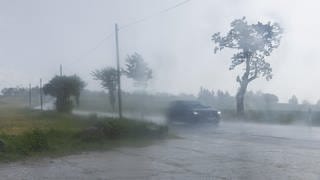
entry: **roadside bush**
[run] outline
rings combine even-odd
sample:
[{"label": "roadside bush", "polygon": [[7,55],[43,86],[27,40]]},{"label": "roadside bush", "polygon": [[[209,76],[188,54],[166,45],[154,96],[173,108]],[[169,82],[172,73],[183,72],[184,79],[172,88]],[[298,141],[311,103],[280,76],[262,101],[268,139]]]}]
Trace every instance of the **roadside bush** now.
[{"label": "roadside bush", "polygon": [[133,120],[122,119],[120,120],[115,119],[113,120],[108,121],[99,124],[100,127],[107,138],[116,138],[125,137],[129,138],[144,137],[146,138],[151,137],[162,137],[162,136],[167,134],[168,130],[168,127],[154,124],[153,123],[145,122],[141,122]]},{"label": "roadside bush", "polygon": [[19,145],[20,151],[21,149],[24,153],[33,152],[40,152],[49,149],[48,139],[46,133],[41,130],[37,129],[35,129],[29,132],[23,133],[19,139],[20,139]]},{"label": "roadside bush", "polygon": [[105,137],[104,133],[103,133],[101,128],[94,127],[91,127],[87,128],[83,130],[76,135],[76,137],[79,137],[82,141],[87,142],[93,142],[101,140],[105,138]]},{"label": "roadside bush", "polygon": [[103,124],[102,129],[103,133],[107,136],[105,137],[112,138],[117,138],[124,134],[125,124],[121,121],[122,122],[118,122],[114,120],[110,121],[109,121]]},{"label": "roadside bush", "polygon": [[34,130],[23,133],[19,135],[14,135],[0,134],[1,141],[3,142],[2,147],[1,151],[6,153],[17,154],[26,155],[32,152],[41,152],[49,149],[47,134],[41,130],[37,129],[34,129]]},{"label": "roadside bush", "polygon": [[160,126],[150,123],[125,119],[100,118],[96,115],[86,116],[77,116],[70,114],[62,113],[58,113],[54,111],[40,111],[24,109],[12,109],[14,110],[1,109],[0,134],[0,162],[16,160],[30,156],[55,155],[66,155],[74,152],[87,151],[127,145],[134,145],[147,143],[151,143],[152,137],[156,138],[165,136],[167,129],[165,126]]}]

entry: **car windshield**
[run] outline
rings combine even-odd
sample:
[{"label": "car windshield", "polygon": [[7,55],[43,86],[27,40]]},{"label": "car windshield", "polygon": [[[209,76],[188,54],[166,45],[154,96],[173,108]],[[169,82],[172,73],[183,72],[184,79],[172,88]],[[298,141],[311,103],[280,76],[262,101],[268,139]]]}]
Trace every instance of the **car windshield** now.
[{"label": "car windshield", "polygon": [[198,109],[203,108],[208,108],[208,106],[203,105],[198,102],[194,102],[190,101],[192,102],[186,102],[183,104],[190,108],[200,108]]}]

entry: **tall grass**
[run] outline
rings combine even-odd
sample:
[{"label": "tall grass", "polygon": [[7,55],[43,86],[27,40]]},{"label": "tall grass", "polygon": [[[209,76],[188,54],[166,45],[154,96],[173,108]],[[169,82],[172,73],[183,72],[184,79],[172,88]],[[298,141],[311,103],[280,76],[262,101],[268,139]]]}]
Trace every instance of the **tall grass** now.
[{"label": "tall grass", "polygon": [[127,119],[100,118],[84,117],[67,114],[61,114],[54,112],[46,112],[24,109],[9,109],[0,109],[0,139],[5,145],[4,150],[0,152],[0,161],[9,160],[13,160],[32,156],[45,155],[62,155],[74,152],[78,152],[90,150],[99,150],[108,149],[120,144],[129,144],[133,142],[138,145],[141,142],[152,142],[153,139],[166,137],[167,131],[167,127],[144,122]]}]

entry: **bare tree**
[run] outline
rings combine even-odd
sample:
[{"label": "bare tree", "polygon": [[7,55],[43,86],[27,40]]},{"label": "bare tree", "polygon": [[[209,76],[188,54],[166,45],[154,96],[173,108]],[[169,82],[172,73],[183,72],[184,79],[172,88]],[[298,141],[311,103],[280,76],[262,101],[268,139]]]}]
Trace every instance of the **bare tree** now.
[{"label": "bare tree", "polygon": [[270,65],[265,58],[270,55],[272,51],[280,45],[282,30],[279,24],[275,23],[271,24],[269,21],[266,25],[260,22],[256,24],[248,24],[245,17],[241,19],[234,20],[231,24],[231,28],[225,37],[219,33],[215,33],[212,38],[216,45],[214,52],[220,51],[225,48],[229,48],[237,50],[237,53],[233,55],[231,64],[228,70],[232,70],[238,66],[244,64],[244,72],[241,76],[237,76],[236,80],[240,86],[236,95],[236,106],[238,115],[244,115],[244,99],[247,88],[249,83],[261,76],[266,78],[266,80],[270,80],[272,77],[272,69]]}]

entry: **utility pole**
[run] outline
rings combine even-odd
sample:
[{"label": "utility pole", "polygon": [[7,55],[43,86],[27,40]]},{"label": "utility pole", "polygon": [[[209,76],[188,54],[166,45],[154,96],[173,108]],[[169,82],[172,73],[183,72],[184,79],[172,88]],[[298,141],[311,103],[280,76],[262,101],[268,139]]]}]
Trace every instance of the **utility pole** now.
[{"label": "utility pole", "polygon": [[118,79],[117,77],[118,85],[118,99],[119,113],[119,117],[121,120],[122,116],[122,107],[121,90],[120,68],[119,51],[119,44],[118,35],[119,29],[117,24],[115,24],[115,32],[116,48],[116,52],[117,68],[117,75]]},{"label": "utility pole", "polygon": [[29,83],[29,108],[31,108],[31,83]]},{"label": "utility pole", "polygon": [[40,108],[42,112],[43,109],[43,100],[42,87],[42,78],[40,78],[40,89],[39,87],[40,93]]},{"label": "utility pole", "polygon": [[60,64],[60,76],[62,76],[62,64]]}]

